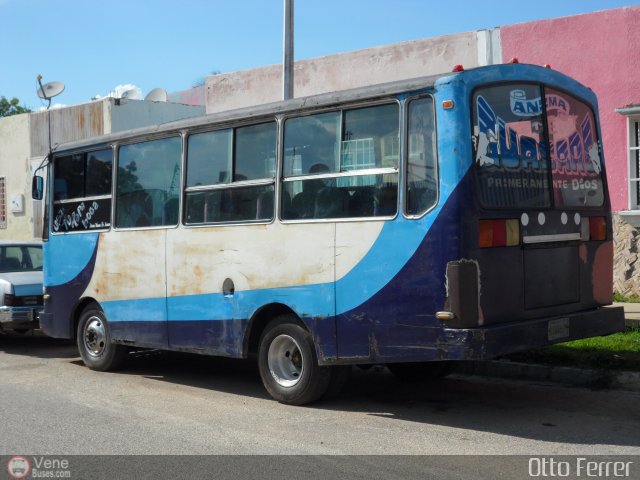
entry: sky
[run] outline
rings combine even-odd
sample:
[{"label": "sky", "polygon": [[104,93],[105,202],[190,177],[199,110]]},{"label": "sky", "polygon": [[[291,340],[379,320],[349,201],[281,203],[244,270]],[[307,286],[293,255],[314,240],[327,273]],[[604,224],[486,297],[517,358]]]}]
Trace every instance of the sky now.
[{"label": "sky", "polygon": [[[0,0],[0,96],[18,99],[33,110],[47,104],[36,96],[38,73],[42,74],[43,82],[62,81],[67,87],[54,101],[66,105],[81,103],[112,92],[138,88],[142,97],[156,87],[162,87],[170,93],[190,88],[212,72],[228,72],[282,63],[283,0]],[[295,40],[294,59],[298,60],[399,42],[536,20],[566,16],[639,4],[629,0],[549,0],[523,1],[483,0],[296,0],[295,5]]]}]

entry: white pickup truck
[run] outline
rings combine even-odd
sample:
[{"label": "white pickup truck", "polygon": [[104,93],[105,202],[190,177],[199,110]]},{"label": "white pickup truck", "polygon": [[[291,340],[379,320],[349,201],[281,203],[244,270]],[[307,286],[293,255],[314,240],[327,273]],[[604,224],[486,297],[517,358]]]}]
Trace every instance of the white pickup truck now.
[{"label": "white pickup truck", "polygon": [[0,246],[0,330],[12,330],[16,332],[23,333],[31,329],[38,328],[38,313],[43,307],[43,266],[42,245],[38,242],[23,242],[1,241]]}]

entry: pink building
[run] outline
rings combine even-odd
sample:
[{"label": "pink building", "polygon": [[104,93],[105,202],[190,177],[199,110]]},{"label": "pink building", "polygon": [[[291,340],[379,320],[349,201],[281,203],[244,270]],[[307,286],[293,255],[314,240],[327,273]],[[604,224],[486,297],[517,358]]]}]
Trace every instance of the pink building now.
[{"label": "pink building", "polygon": [[592,89],[598,96],[604,148],[607,164],[612,209],[617,212],[637,208],[637,202],[629,202],[627,131],[627,119],[615,110],[628,105],[640,103],[640,90],[637,85],[640,74],[640,57],[637,53],[640,48],[640,7],[629,7],[575,16],[519,24],[501,27],[502,55],[504,63],[516,56],[521,63],[549,64],[554,68],[575,78]]},{"label": "pink building", "polygon": [[592,89],[598,95],[601,123],[603,148],[607,164],[607,174],[613,212],[617,213],[614,218],[614,234],[616,239],[614,285],[616,292],[626,295],[640,295],[640,264],[637,260],[637,253],[640,249],[640,193],[639,189],[640,167],[640,152],[637,147],[640,128],[640,89],[637,82],[640,76],[640,8],[636,6],[561,18],[519,24],[501,27],[502,58],[505,62],[516,56],[521,63],[546,64],[575,78]]}]

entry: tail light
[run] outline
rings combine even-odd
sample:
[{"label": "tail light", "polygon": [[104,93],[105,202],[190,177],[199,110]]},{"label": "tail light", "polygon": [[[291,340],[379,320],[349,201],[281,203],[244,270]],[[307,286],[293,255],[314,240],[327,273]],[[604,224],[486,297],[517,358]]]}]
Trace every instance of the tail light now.
[{"label": "tail light", "polygon": [[17,297],[13,294],[11,294],[5,293],[4,298],[4,304],[7,306],[22,306],[24,305],[23,298],[21,297]]},{"label": "tail light", "polygon": [[606,239],[606,217],[589,217],[589,231],[591,240],[597,240],[601,241]]},{"label": "tail light", "polygon": [[32,306],[38,306],[43,304],[43,296],[41,295],[17,296],[13,294],[8,294],[8,293],[4,295],[4,306],[18,307],[25,306],[29,307]]},{"label": "tail light", "polygon": [[479,220],[479,248],[495,247],[514,246],[519,245],[520,236],[519,221],[516,219],[492,219],[488,220]]},{"label": "tail light", "polygon": [[607,226],[606,217],[598,216],[594,216],[590,217],[583,217],[581,220],[581,240],[586,241],[592,240],[599,241],[606,240],[607,230]]}]

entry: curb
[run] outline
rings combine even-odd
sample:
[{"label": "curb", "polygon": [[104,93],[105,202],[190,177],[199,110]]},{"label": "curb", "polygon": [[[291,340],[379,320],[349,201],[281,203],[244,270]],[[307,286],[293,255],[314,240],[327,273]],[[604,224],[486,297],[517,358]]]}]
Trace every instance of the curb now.
[{"label": "curb", "polygon": [[553,366],[515,362],[504,360],[494,360],[491,361],[465,362],[456,369],[456,373],[462,374],[523,380],[546,381],[566,385],[581,387],[622,390],[636,392],[640,392],[640,372],[603,370],[586,369],[562,366]]},{"label": "curb", "polygon": [[629,329],[640,329],[640,319],[627,317],[626,319],[625,317],[625,324],[628,330]]}]

